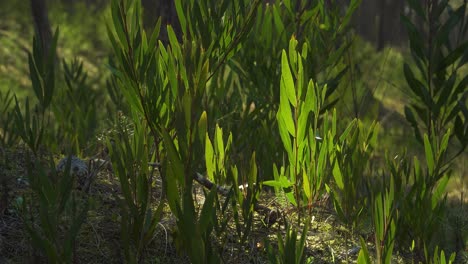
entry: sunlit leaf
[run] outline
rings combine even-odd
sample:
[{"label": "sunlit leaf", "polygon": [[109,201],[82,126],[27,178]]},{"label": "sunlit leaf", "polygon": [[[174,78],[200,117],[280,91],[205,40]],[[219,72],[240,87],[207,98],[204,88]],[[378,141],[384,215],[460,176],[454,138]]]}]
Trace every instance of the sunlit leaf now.
[{"label": "sunlit leaf", "polygon": [[282,55],[281,66],[282,64],[281,86],[285,91],[285,95],[286,95],[288,99],[290,104],[294,106],[292,107],[297,107],[297,102],[295,88],[294,82],[291,73],[286,53],[283,49]]},{"label": "sunlit leaf", "polygon": [[439,204],[441,199],[445,192],[446,187],[448,183],[449,179],[448,175],[444,175],[439,181],[436,187],[433,192],[432,198],[432,210],[434,210],[438,204]]},{"label": "sunlit leaf", "polygon": [[344,189],[344,185],[343,178],[341,171],[339,167],[338,162],[336,162],[333,168],[333,172],[332,173],[336,183],[339,189],[343,190]]},{"label": "sunlit leaf", "polygon": [[212,144],[210,139],[208,136],[208,134],[206,134],[205,145],[205,159],[207,174],[208,178],[212,181],[214,180],[215,164],[214,157],[214,152]]},{"label": "sunlit leaf", "polygon": [[302,178],[303,176],[303,189],[306,196],[309,200],[311,197],[311,190],[309,181],[309,177],[306,173],[305,169],[303,169]]}]

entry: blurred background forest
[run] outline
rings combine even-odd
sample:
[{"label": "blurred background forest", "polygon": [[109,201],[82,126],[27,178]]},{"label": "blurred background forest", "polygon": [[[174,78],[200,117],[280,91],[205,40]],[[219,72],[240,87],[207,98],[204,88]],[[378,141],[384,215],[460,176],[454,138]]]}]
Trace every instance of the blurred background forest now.
[{"label": "blurred background forest", "polygon": [[[247,234],[239,241],[246,242],[261,181],[269,183],[266,194],[287,192],[289,201],[298,208],[298,226],[301,216],[301,198],[312,209],[312,200],[327,196],[330,208],[341,202],[359,216],[369,206],[359,198],[372,194],[382,177],[382,190],[391,189],[382,175],[388,173],[397,178],[402,175],[415,175],[404,183],[397,179],[399,189],[395,196],[407,192],[410,199],[397,197],[392,214],[399,217],[400,203],[406,202],[401,223],[409,222],[420,228],[420,236],[415,236],[422,245],[418,250],[422,257],[428,225],[421,214],[426,213],[434,229],[449,235],[438,236],[431,245],[437,256],[435,245],[445,246],[446,253],[466,251],[468,219],[466,213],[468,181],[466,164],[468,160],[466,119],[468,98],[467,10],[458,7],[466,7],[467,0],[433,1],[443,7],[437,15],[435,10],[425,22],[416,2],[429,6],[425,0],[240,1],[238,14],[236,4],[225,1],[216,6],[216,2],[200,2],[201,9],[208,13],[208,3],[214,4],[211,7],[231,7],[218,14],[218,20],[234,18],[219,24],[195,12],[189,14],[198,3],[179,1],[188,10],[186,16],[194,20],[189,22],[191,37],[183,38],[174,0],[141,0],[143,27],[150,33],[161,17],[160,45],[144,44],[147,40],[136,25],[124,34],[123,25],[131,24],[140,4],[124,9],[124,3],[110,0],[0,0],[0,155],[4,149],[27,145],[36,156],[42,139],[48,151],[56,155],[73,153],[75,156],[90,158],[120,144],[114,144],[127,125],[133,129],[130,134],[155,141],[133,140],[143,146],[133,160],[129,159],[126,167],[122,164],[121,175],[137,161],[148,167],[147,157],[161,163],[162,172],[169,167],[167,175],[161,173],[161,178],[174,177],[176,165],[183,173],[170,186],[185,191],[183,199],[192,195],[192,174],[195,171],[213,175],[213,164],[219,155],[216,166],[221,180],[215,184],[236,186],[240,206],[251,211],[242,216]],[[292,151],[281,148],[300,129],[295,127],[301,120],[312,127],[305,132],[312,161],[304,161],[302,180],[288,174],[287,160],[292,163]],[[125,237],[125,209],[118,213],[116,204],[108,212],[97,205],[89,214],[109,213],[98,220],[109,225],[97,232],[105,239],[110,238],[106,253],[92,252],[94,255],[120,257],[121,252],[113,253],[113,239],[117,240],[119,231],[115,223],[122,222],[122,236]],[[163,181],[153,184],[152,173],[143,195],[143,214],[131,212],[146,221],[152,217],[153,233],[162,212],[163,198],[155,210],[152,189],[164,189]],[[310,89],[317,107],[296,123],[286,118],[291,118],[291,107],[296,111],[299,99],[307,102],[305,92],[302,92],[301,80],[311,78],[315,84],[304,85],[308,99]],[[0,213],[10,206],[13,213],[24,196],[6,194],[0,203]],[[21,185],[18,172],[8,167],[12,159],[6,155],[3,164],[10,185]],[[176,247],[191,248],[189,232],[174,229]],[[310,185],[305,167],[311,171],[326,163],[321,173],[328,177],[329,184],[322,181],[318,173]],[[54,42],[54,32],[59,31],[55,61],[41,62]],[[41,117],[41,125],[46,124],[44,136],[42,129],[36,139],[25,131],[39,127],[35,120],[28,122],[31,113],[32,119]],[[415,37],[415,32],[431,32],[437,23],[439,38],[427,44],[424,33]],[[184,220],[180,208],[171,203],[180,199],[168,199],[168,206],[179,222]],[[446,204],[442,191],[447,178],[448,214],[431,212]],[[125,56],[132,57],[134,50],[141,52],[142,63],[137,58],[130,71]],[[114,184],[117,178],[122,189],[130,183],[112,175],[101,181]],[[288,88],[283,82],[291,64],[293,74]],[[278,180],[285,172],[293,184],[277,187],[285,183]],[[399,229],[400,236],[411,233],[412,225]],[[292,93],[298,93],[296,105],[287,102]],[[339,180],[340,169],[346,174],[349,185]],[[38,86],[53,95],[53,99],[38,93]],[[106,206],[108,190],[95,194],[105,196],[100,206]],[[45,50],[32,43],[35,33]],[[348,222],[347,214],[344,222],[348,227],[360,222],[357,219]],[[95,236],[86,223],[87,239]],[[184,156],[184,147],[188,146],[187,159],[172,161]],[[235,177],[225,171],[234,164]],[[40,81],[34,74],[53,76]],[[137,115],[146,106],[153,112]],[[399,244],[408,250],[411,239]],[[114,235],[107,237],[107,229],[112,225]],[[131,92],[148,89],[139,97]],[[419,178],[422,166],[428,178]],[[138,250],[145,251],[153,237]],[[187,215],[198,219],[194,208]],[[237,187],[249,182],[248,191]],[[30,206],[30,210],[43,210],[46,207]],[[425,102],[424,92],[429,91],[431,98]],[[10,196],[15,197],[14,206],[7,202]],[[206,208],[206,215],[220,213]],[[212,145],[209,138],[214,135],[217,142]],[[201,89],[201,96],[189,89]],[[5,180],[2,188],[11,192]],[[423,162],[420,168],[413,155]],[[423,139],[417,132],[430,134]],[[297,157],[302,145],[296,144]],[[34,66],[53,69],[48,73],[48,69],[35,69]],[[374,216],[371,208],[366,219]],[[432,49],[432,43],[438,43],[438,49]],[[41,184],[33,192],[41,193]],[[28,100],[39,107],[29,107]],[[30,181],[34,172],[27,171]],[[431,52],[420,52],[422,46]],[[184,219],[191,226],[192,218]],[[135,37],[131,47],[129,37]],[[232,204],[236,215],[236,200]],[[131,203],[138,199],[125,198]],[[130,22],[122,20],[127,14]],[[417,58],[428,63],[423,66]],[[298,3],[293,10],[291,2]],[[239,218],[235,219],[240,231]],[[311,195],[311,188],[318,192]],[[433,123],[440,125],[434,130]]]},{"label": "blurred background forest", "polygon": [[[338,114],[343,118],[350,120],[355,117],[370,121],[378,119],[386,131],[380,135],[384,144],[379,145],[380,149],[396,154],[407,148],[409,154],[417,154],[418,144],[412,135],[412,130],[404,116],[404,107],[410,100],[403,72],[403,61],[410,58],[408,43],[408,35],[400,18],[402,14],[411,17],[415,17],[405,0],[363,0],[352,17],[351,32],[348,36],[351,46],[347,52],[346,57],[353,66],[339,86]],[[32,48],[32,38],[36,28],[50,40],[56,27],[60,29],[60,37],[58,43],[58,57],[70,61],[75,58],[82,61],[90,84],[108,108],[97,113],[99,120],[105,120],[114,109],[106,92],[106,84],[109,80],[110,72],[106,67],[110,54],[111,47],[107,36],[105,22],[108,17],[108,8],[111,1],[99,0],[46,0],[20,1],[0,0],[0,92],[11,90],[19,99],[31,94],[27,54]],[[162,24],[172,24],[177,35],[181,35],[173,0],[141,0],[144,11],[143,21],[146,28],[152,28],[158,18],[162,17]],[[455,165],[460,177],[454,177],[451,186],[467,186],[466,167],[467,156],[465,152]],[[348,1],[338,0],[324,2],[328,5],[346,6]],[[455,8],[462,4],[464,0],[450,0],[449,5]],[[163,26],[160,38],[167,43],[167,35]],[[452,39],[461,38],[465,40],[468,36],[452,35]],[[461,71],[463,77],[468,71],[465,66]],[[101,121],[102,129],[107,123]],[[274,1],[264,1],[265,5]]]}]

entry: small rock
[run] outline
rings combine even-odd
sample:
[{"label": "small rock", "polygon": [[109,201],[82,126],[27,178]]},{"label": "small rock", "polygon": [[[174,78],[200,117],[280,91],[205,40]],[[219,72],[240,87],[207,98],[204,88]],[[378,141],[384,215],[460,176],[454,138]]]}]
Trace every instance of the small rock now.
[{"label": "small rock", "polygon": [[[80,177],[86,176],[88,173],[88,167],[86,162],[75,156],[72,156],[71,158],[70,173],[73,175]],[[56,170],[60,172],[64,172],[67,164],[68,158],[69,157],[65,157],[60,160],[56,168]]]}]

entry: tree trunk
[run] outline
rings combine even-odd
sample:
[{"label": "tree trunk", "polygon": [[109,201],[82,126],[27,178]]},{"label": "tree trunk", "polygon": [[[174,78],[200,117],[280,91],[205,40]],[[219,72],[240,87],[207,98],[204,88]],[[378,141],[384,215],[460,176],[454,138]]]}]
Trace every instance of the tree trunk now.
[{"label": "tree trunk", "polygon": [[171,25],[175,33],[179,40],[183,39],[180,26],[178,19],[174,0],[142,0],[144,27],[151,31],[155,25],[158,18],[161,17],[161,25],[160,38],[163,43],[168,44],[167,25]]},{"label": "tree trunk", "polygon": [[379,25],[378,34],[377,49],[382,50],[385,46],[389,44],[394,45],[398,45],[402,43],[405,39],[404,35],[404,31],[402,31],[400,16],[402,14],[404,7],[404,0],[380,0],[379,7]]},{"label": "tree trunk", "polygon": [[386,0],[380,0],[379,7],[379,24],[378,33],[377,46],[377,50],[380,51],[384,48],[387,39],[390,32],[388,32],[389,26],[388,28],[389,21],[388,21],[390,16],[388,14],[389,10],[387,10],[388,5]]},{"label": "tree trunk", "polygon": [[362,0],[362,2],[356,11],[355,15],[353,17],[355,27],[356,31],[363,39],[368,41],[372,43],[376,43],[377,38],[376,34],[377,30],[376,26],[376,15],[378,12],[376,0]]}]

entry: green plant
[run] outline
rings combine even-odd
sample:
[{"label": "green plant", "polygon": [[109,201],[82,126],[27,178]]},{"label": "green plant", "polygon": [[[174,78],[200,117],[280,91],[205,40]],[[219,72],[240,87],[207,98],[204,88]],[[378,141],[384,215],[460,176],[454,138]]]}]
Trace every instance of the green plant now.
[{"label": "green plant", "polygon": [[41,43],[40,37],[33,37],[33,48],[32,53],[28,52],[28,57],[30,76],[34,93],[39,103],[39,112],[43,115],[51,104],[55,88],[55,79],[56,49],[59,32],[57,28],[54,34],[52,43],[49,50],[45,50]]},{"label": "green plant", "polygon": [[[68,153],[81,154],[84,147],[94,135],[96,131],[98,114],[96,104],[100,98],[98,93],[87,83],[87,74],[83,68],[83,64],[76,59],[69,64],[63,59],[63,71],[64,77],[63,81],[55,76],[60,72],[56,69],[57,58],[56,49],[59,32],[57,28],[50,50],[46,51],[41,46],[41,42],[34,38],[32,53],[28,53],[30,76],[32,86],[37,104],[30,108],[30,99],[26,98],[24,107],[26,108],[23,115],[19,103],[16,99],[15,111],[15,120],[17,132],[21,138],[36,155],[42,144],[50,150],[60,149]],[[60,100],[54,99],[60,96]],[[57,144],[62,141],[62,145]]]},{"label": "green plant", "polygon": [[[167,154],[162,167],[162,171],[167,179],[167,195],[168,203],[177,220],[177,229],[176,243],[182,247],[188,255],[192,263],[220,263],[219,256],[214,253],[212,242],[210,237],[217,220],[216,215],[216,209],[214,202],[218,191],[214,187],[207,196],[199,215],[195,209],[192,193],[193,175],[196,170],[197,163],[201,161],[203,157],[195,155],[190,151],[201,150],[201,145],[197,138],[203,138],[199,133],[206,130],[206,113],[203,112],[197,125],[189,127],[179,128],[177,135],[186,135],[175,142],[166,130],[162,130],[163,141]],[[185,136],[193,134],[195,136],[189,137]],[[186,107],[184,111],[190,111]]]},{"label": "green plant", "polygon": [[[258,168],[256,162],[256,155],[254,151],[251,157],[249,166],[249,170],[243,173],[243,171],[239,172],[236,166],[231,168],[231,174],[229,174],[231,181],[233,182],[231,190],[233,198],[231,198],[234,217],[237,234],[241,245],[245,243],[249,237],[254,222],[254,210],[260,196],[261,186],[260,180],[258,174]],[[239,179],[243,180],[243,184],[239,184]],[[242,218],[238,217],[242,215]],[[240,215],[239,212],[239,207],[240,209]]]},{"label": "green plant", "polygon": [[[443,215],[444,203],[441,198],[450,173],[450,168],[457,157],[462,154],[468,144],[468,125],[466,121],[468,117],[466,105],[468,94],[466,88],[468,81],[468,76],[463,74],[466,63],[468,41],[461,37],[466,31],[468,24],[466,17],[466,0],[455,9],[446,1],[440,1],[432,0],[423,2],[411,0],[407,2],[417,18],[412,20],[408,17],[402,15],[402,21],[406,26],[410,42],[411,54],[414,64],[404,64],[404,75],[409,87],[412,103],[404,109],[406,118],[413,128],[416,138],[423,146],[426,159],[427,168],[424,173],[415,159],[414,184],[407,198],[408,202],[407,215],[403,216],[403,221],[414,229],[410,229],[412,237],[416,236],[415,240],[417,253],[421,259],[424,251],[424,258],[427,262],[431,261],[433,251],[436,243],[433,234],[437,230],[436,220]],[[413,211],[424,213],[421,222],[410,218],[410,206]]]},{"label": "green plant", "polygon": [[377,263],[391,263],[391,259],[393,251],[395,240],[396,228],[394,199],[394,189],[393,179],[391,178],[389,189],[383,194],[379,192],[375,197],[373,202],[370,203],[374,205],[373,214],[375,230],[375,239],[377,256]]},{"label": "green plant", "polygon": [[[31,111],[29,104],[29,100],[30,99],[26,98],[25,105],[25,111],[24,116],[20,109],[18,102],[15,97],[16,102],[15,109],[15,129],[19,136],[27,145],[33,153],[36,156],[43,142],[44,129],[44,125],[43,116],[39,115],[36,111]],[[37,108],[33,109],[37,110]]]},{"label": "green plant", "polygon": [[[226,183],[227,179],[227,172],[230,166],[229,163],[230,152],[232,143],[232,134],[230,133],[226,143],[224,143],[223,134],[223,129],[216,125],[213,142],[213,144],[209,137],[206,133],[205,146],[205,158],[206,170],[207,178],[221,185]],[[206,112],[203,111],[202,118],[206,119]],[[237,177],[233,178],[237,181]]]},{"label": "green plant", "polygon": [[362,237],[360,237],[360,241],[361,249],[359,252],[357,262],[359,264],[369,264],[373,263],[371,260],[369,253],[368,248],[366,243]]},{"label": "green plant", "polygon": [[[141,9],[139,1],[113,1],[111,5],[112,25],[108,26],[108,34],[117,57],[115,66],[112,70],[116,77],[126,100],[133,108],[136,115],[142,118],[151,131],[156,147],[156,159],[161,161],[162,167],[161,173],[169,205],[177,220],[178,233],[177,240],[194,263],[217,262],[218,257],[213,254],[210,237],[214,224],[216,211],[212,208],[216,192],[210,192],[199,216],[195,210],[192,194],[192,182],[195,174],[205,162],[202,153],[205,146],[205,139],[208,127],[207,115],[203,112],[202,101],[206,93],[206,84],[214,73],[233,53],[238,46],[243,35],[249,30],[248,23],[250,15],[243,17],[237,13],[246,11],[235,3],[231,5],[230,1],[210,2],[176,2],[177,11],[184,35],[181,44],[170,26],[167,27],[169,43],[165,48],[160,41],[157,45],[158,25],[148,42],[141,21]],[[224,17],[225,24],[212,23],[212,17]],[[254,14],[255,3],[247,13]],[[206,20],[209,12],[211,21]],[[204,34],[206,30],[214,34]],[[231,24],[235,20],[236,25]]]},{"label": "green plant", "polygon": [[10,90],[5,93],[0,92],[0,105],[3,105],[0,108],[0,124],[2,124],[0,128],[0,145],[2,148],[11,147],[16,144],[18,140],[18,136],[14,129],[15,121],[15,117],[14,112],[11,108],[14,97]]},{"label": "green plant", "polygon": [[[468,76],[463,76],[463,70],[466,66],[468,40],[453,35],[462,36],[468,26],[466,18],[466,0],[456,10],[446,1],[432,0],[424,2],[409,0],[408,5],[416,15],[414,22],[408,17],[402,15],[402,20],[408,30],[413,66],[407,63],[404,64],[404,74],[409,87],[412,103],[404,109],[406,118],[413,127],[416,139],[424,146],[427,168],[424,172],[415,158],[414,183],[407,198],[407,208],[402,221],[407,225],[403,232],[409,232],[415,241],[418,255],[421,259],[424,251],[424,258],[427,262],[431,261],[434,249],[437,243],[435,237],[445,205],[442,194],[448,181],[451,166],[455,158],[462,154],[468,144],[468,135],[467,110],[466,105]],[[419,213],[417,219],[412,219],[415,213]]]},{"label": "green plant", "polygon": [[92,88],[88,81],[88,76],[83,67],[83,63],[76,58],[70,62],[63,61],[63,66],[65,87],[57,87],[57,95],[62,99],[52,101],[52,110],[57,128],[57,138],[62,138],[66,145],[61,147],[69,148],[72,153],[81,154],[84,148],[88,143],[90,138],[94,136],[98,127],[98,117],[100,117],[98,107],[98,102],[103,100],[99,93]]},{"label": "green plant", "polygon": [[32,53],[28,53],[29,68],[33,91],[38,101],[38,105],[32,109],[30,109],[28,97],[26,99],[24,116],[22,113],[17,99],[15,97],[15,128],[20,137],[28,146],[36,156],[44,138],[44,129],[47,124],[44,122],[49,121],[46,111],[51,104],[55,86],[55,65],[56,53],[55,53],[58,36],[58,28],[54,35],[53,41],[49,50],[45,51],[41,45],[41,41],[35,37],[33,40],[33,49]]},{"label": "green plant", "polygon": [[[374,229],[374,241],[376,248],[376,259],[378,263],[391,263],[392,254],[395,244],[404,243],[398,236],[401,232],[401,217],[403,217],[403,205],[409,201],[406,201],[407,190],[409,184],[408,179],[412,169],[405,155],[401,157],[397,156],[393,158],[386,156],[386,165],[382,174],[367,179],[366,183],[368,192],[369,202],[371,209],[370,215]],[[361,250],[358,257],[358,263],[371,263],[367,245],[361,236]]]},{"label": "green plant", "polygon": [[267,250],[268,256],[270,263],[288,263],[292,263],[296,264],[308,262],[305,252],[306,241],[309,223],[311,222],[308,219],[304,224],[299,241],[297,237],[298,234],[296,230],[287,225],[286,230],[286,236],[284,240],[279,232],[277,233],[278,247],[278,251],[274,250],[272,246],[267,242]]},{"label": "green plant", "polygon": [[[243,1],[222,1],[214,2],[192,1],[176,1],[176,7],[183,34],[180,46],[173,31],[168,29],[169,40],[175,67],[167,69],[172,89],[176,89],[178,94],[175,104],[175,127],[176,142],[170,138],[168,131],[163,130],[164,145],[168,153],[169,166],[167,172],[173,171],[168,178],[177,179],[177,183],[182,193],[182,202],[181,211],[177,210],[178,223],[188,226],[183,228],[178,224],[180,230],[187,230],[189,224],[196,223],[194,232],[183,234],[182,242],[193,263],[218,261],[218,257],[212,253],[212,242],[208,239],[212,228],[210,226],[217,221],[215,211],[206,211],[206,207],[211,206],[206,200],[198,221],[194,216],[193,203],[191,193],[193,174],[203,162],[203,157],[198,155],[204,145],[205,133],[209,130],[212,117],[206,115],[203,109],[205,97],[210,96],[207,85],[226,62],[233,56],[240,46],[244,37],[251,29],[251,22],[256,13],[256,9],[261,1]],[[252,193],[242,203],[244,216],[252,214],[256,194]],[[180,78],[178,82],[172,79],[172,72],[177,73]],[[179,200],[175,195],[171,194],[174,198],[168,197],[170,204]],[[203,225],[205,216],[211,219],[208,226]],[[217,132],[218,148],[223,146],[219,141],[221,137]],[[249,182],[255,181],[255,174],[250,174]],[[170,188],[168,179],[168,192],[175,193],[174,187]],[[214,23],[216,17],[222,23]],[[210,155],[205,155],[205,159],[210,159]],[[173,143],[177,142],[177,150]],[[254,188],[253,183],[249,188]],[[175,203],[176,208],[180,207]]]},{"label": "green plant", "polygon": [[[349,41],[345,38],[349,32],[349,20],[360,1],[351,1],[346,9],[335,5],[330,5],[322,1],[309,1],[297,0],[293,1],[270,1],[259,6],[257,14],[253,23],[253,34],[248,35],[241,48],[228,64],[225,75],[218,76],[222,81],[221,89],[227,90],[232,85],[231,100],[226,100],[226,105],[231,105],[227,113],[218,111],[223,126],[233,132],[233,152],[247,161],[249,157],[241,154],[256,151],[258,156],[264,157],[258,163],[262,177],[270,180],[274,174],[271,164],[281,164],[285,153],[281,139],[280,132],[277,128],[277,115],[282,90],[277,88],[283,74],[282,49],[288,50],[292,36],[298,41],[298,46],[302,48],[301,53],[310,54],[301,58],[305,83],[311,78],[320,91],[326,85],[325,99],[320,110],[320,116],[332,109],[338,100],[336,92],[340,83],[348,68],[345,64],[343,59],[345,52],[349,46]],[[219,97],[214,97],[209,100],[219,100]],[[294,67],[295,62],[291,62],[290,67]],[[226,114],[233,118],[225,118]],[[252,136],[258,140],[252,141]],[[233,119],[241,122],[232,122]]]},{"label": "green plant", "polygon": [[320,87],[312,80],[307,81],[303,65],[307,57],[307,44],[303,45],[301,53],[297,52],[297,41],[293,37],[290,42],[289,57],[283,49],[282,56],[282,72],[280,86],[280,104],[277,117],[281,139],[288,158],[287,167],[281,169],[281,175],[274,169],[275,180],[263,182],[264,184],[283,189],[292,188],[291,191],[286,191],[286,198],[300,210],[304,202],[311,209],[315,201],[322,194],[331,167],[329,156],[336,130],[336,112],[334,112],[332,120],[327,115],[321,120],[321,113],[326,101],[327,86]]},{"label": "green plant", "polygon": [[407,16],[402,16],[402,20],[408,31],[412,58],[416,67],[411,67],[408,63],[404,63],[404,74],[411,92],[411,104],[405,108],[405,116],[412,126],[419,142],[424,143],[422,133],[427,133],[430,140],[440,141],[447,131],[451,128],[450,141],[457,137],[459,142],[456,153],[444,158],[449,162],[462,153],[468,144],[468,129],[466,105],[468,76],[460,75],[463,67],[467,64],[466,57],[468,53],[468,40],[459,37],[455,38],[451,37],[456,31],[461,37],[468,26],[466,18],[466,1],[455,10],[451,8],[448,1],[435,0],[423,1],[408,0],[409,7],[415,12],[417,19],[423,26],[417,27]]},{"label": "green plant", "polygon": [[144,257],[144,252],[146,248],[153,239],[156,231],[157,226],[162,216],[162,211],[164,204],[161,200],[156,209],[153,209],[151,201],[152,171],[148,164],[149,163],[148,134],[145,128],[138,122],[134,122],[134,128],[132,135],[126,128],[120,128],[119,134],[115,140],[116,144],[108,144],[111,160],[122,190],[123,199],[116,197],[121,207],[121,233],[124,252],[127,263],[141,263]]},{"label": "green plant", "polygon": [[378,126],[375,122],[366,130],[360,121],[355,119],[351,122],[338,139],[332,156],[333,164],[333,177],[334,181],[333,185],[326,186],[331,195],[334,206],[338,216],[345,224],[352,228],[357,226],[358,220],[367,204],[366,197],[364,190],[370,167],[370,162],[376,143],[378,131]]},{"label": "green plant", "polygon": [[436,249],[434,251],[434,255],[431,263],[436,264],[450,264],[454,263],[456,256],[455,252],[451,254],[448,260],[446,258],[444,250],[440,250],[437,246]]},{"label": "green plant", "polygon": [[414,240],[416,251],[415,258],[425,258],[426,261],[431,261],[432,254],[437,244],[437,233],[440,232],[440,220],[444,214],[446,201],[445,188],[449,179],[449,174],[447,173],[448,165],[443,163],[442,158],[447,150],[450,133],[450,129],[443,137],[441,144],[431,144],[427,134],[424,135],[425,154],[427,167],[422,167],[419,161],[415,156],[413,164],[402,179],[409,187],[408,191],[401,195],[402,199],[400,202],[401,212],[399,219],[397,236],[401,243],[407,245]]},{"label": "green plant", "polygon": [[[74,186],[75,176],[70,173],[71,161],[71,156],[69,156],[64,173],[56,172],[54,162],[50,162],[48,167],[44,168],[40,161],[32,162],[29,159],[27,168],[28,178],[33,194],[28,200],[25,196],[16,202],[24,224],[28,233],[31,238],[31,242],[34,248],[39,250],[46,255],[49,263],[76,263],[75,259],[76,255],[75,249],[77,236],[82,225],[86,219],[90,201],[74,191]],[[34,218],[38,212],[38,220]]]}]

